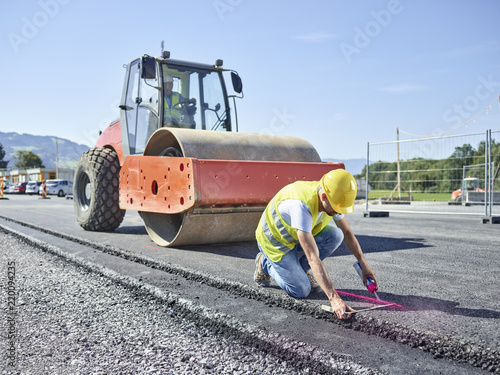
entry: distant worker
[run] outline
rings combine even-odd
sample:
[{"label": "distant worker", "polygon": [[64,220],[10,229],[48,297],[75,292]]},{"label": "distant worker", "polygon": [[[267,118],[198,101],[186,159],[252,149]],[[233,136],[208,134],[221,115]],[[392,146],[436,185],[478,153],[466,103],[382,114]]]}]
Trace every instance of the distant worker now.
[{"label": "distant worker", "polygon": [[[282,188],[269,203],[262,216],[256,231],[256,237],[260,251],[256,257],[255,282],[260,286],[269,286],[272,278],[282,289],[295,298],[306,298],[313,291],[323,290],[329,299],[333,313],[340,319],[344,319],[346,310],[355,311],[342,300],[334,288],[323,261],[327,257],[331,256],[344,240],[347,247],[360,263],[363,271],[363,281],[366,285],[367,276],[372,278],[378,288],[375,273],[366,261],[361,248],[344,215],[353,212],[357,188],[356,181],[350,173],[342,169],[336,169],[325,174],[320,181],[297,181]],[[337,226],[328,225],[332,218]]]},{"label": "distant worker", "polygon": [[183,115],[181,109],[181,103],[192,103],[196,105],[196,98],[189,99],[185,98],[179,92],[172,91],[173,87],[173,79],[171,75],[165,73],[164,78],[164,124],[170,124],[174,126],[180,126],[180,124],[187,125],[192,125],[190,124],[185,124],[186,120],[182,117]]}]

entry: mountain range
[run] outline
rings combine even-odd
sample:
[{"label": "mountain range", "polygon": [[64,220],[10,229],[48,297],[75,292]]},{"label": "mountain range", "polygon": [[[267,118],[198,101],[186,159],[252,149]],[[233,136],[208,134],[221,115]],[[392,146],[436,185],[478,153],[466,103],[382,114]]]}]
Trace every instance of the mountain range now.
[{"label": "mountain range", "polygon": [[[0,132],[0,143],[3,147],[6,154],[3,160],[9,161],[8,168],[14,169],[14,156],[17,151],[31,151],[40,157],[46,168],[56,168],[56,140],[57,142],[58,162],[60,168],[74,168],[79,158],[89,147],[85,145],[76,143],[69,140],[53,136],[42,136],[27,134],[20,134],[13,132]],[[350,173],[354,175],[360,174],[366,163],[366,159],[361,158],[357,159],[341,159],[327,158],[322,161],[328,162],[342,162]]]},{"label": "mountain range", "polygon": [[13,132],[0,132],[0,143],[3,147],[5,153],[4,161],[9,161],[8,168],[15,169],[14,163],[15,163],[14,157],[17,151],[30,151],[39,156],[46,168],[56,168],[56,141],[57,145],[58,163],[60,168],[74,168],[83,152],[90,148],[85,145],[76,143],[65,139],[53,136],[42,136],[26,134],[20,134]]}]

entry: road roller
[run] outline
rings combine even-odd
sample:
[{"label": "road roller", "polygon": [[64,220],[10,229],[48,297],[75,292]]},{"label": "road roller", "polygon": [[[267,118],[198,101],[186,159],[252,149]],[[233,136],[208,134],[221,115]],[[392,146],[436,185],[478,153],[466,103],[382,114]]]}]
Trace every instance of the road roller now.
[{"label": "road roller", "polygon": [[[297,180],[318,180],[330,170],[345,167],[342,163],[322,162],[315,148],[303,138],[293,136],[243,133],[238,132],[235,98],[243,98],[242,80],[236,71],[223,68],[222,60],[218,60],[212,65],[171,59],[169,51],[163,51],[160,57],[145,55],[127,65],[119,117],[101,132],[94,148],[88,149],[80,158],[75,169],[73,199],[77,221],[83,229],[91,231],[114,231],[122,223],[126,210],[138,210],[149,235],[157,245],[167,247],[247,241],[254,241],[254,233],[260,217],[267,204],[282,187]],[[233,93],[229,94],[224,81],[230,78]]]}]

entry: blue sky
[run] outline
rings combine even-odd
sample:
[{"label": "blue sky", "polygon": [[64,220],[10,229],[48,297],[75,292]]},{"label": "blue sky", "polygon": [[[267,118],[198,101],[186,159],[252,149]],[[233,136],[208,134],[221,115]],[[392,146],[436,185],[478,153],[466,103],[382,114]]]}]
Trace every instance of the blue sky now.
[{"label": "blue sky", "polygon": [[[162,39],[173,58],[210,63],[223,58],[225,67],[237,70],[243,79],[245,98],[237,102],[240,131],[254,133],[262,132],[300,136],[311,142],[323,158],[365,158],[367,142],[395,141],[397,127],[401,129],[401,140],[440,133],[463,134],[500,129],[500,113],[498,99],[500,92],[500,2],[496,0],[466,1],[462,0],[318,1],[258,1],[242,0],[168,1],[25,0],[16,2],[3,2],[0,8],[0,37],[2,89],[0,93],[0,130],[41,135],[55,135],[92,146],[97,138],[97,133],[117,117],[125,70],[122,66],[144,54],[159,55]],[[465,126],[459,126],[481,112],[480,116]],[[483,112],[492,103],[491,110]]]}]

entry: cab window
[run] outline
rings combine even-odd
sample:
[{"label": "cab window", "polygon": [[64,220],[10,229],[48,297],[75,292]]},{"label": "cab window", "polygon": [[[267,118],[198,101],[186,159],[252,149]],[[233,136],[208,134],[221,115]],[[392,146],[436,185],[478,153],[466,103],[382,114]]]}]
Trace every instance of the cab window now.
[{"label": "cab window", "polygon": [[225,97],[220,73],[204,69],[183,67],[172,64],[163,64],[162,68],[163,80],[163,126],[170,127],[177,127],[194,129],[213,130],[230,130],[229,120],[227,114]]}]

